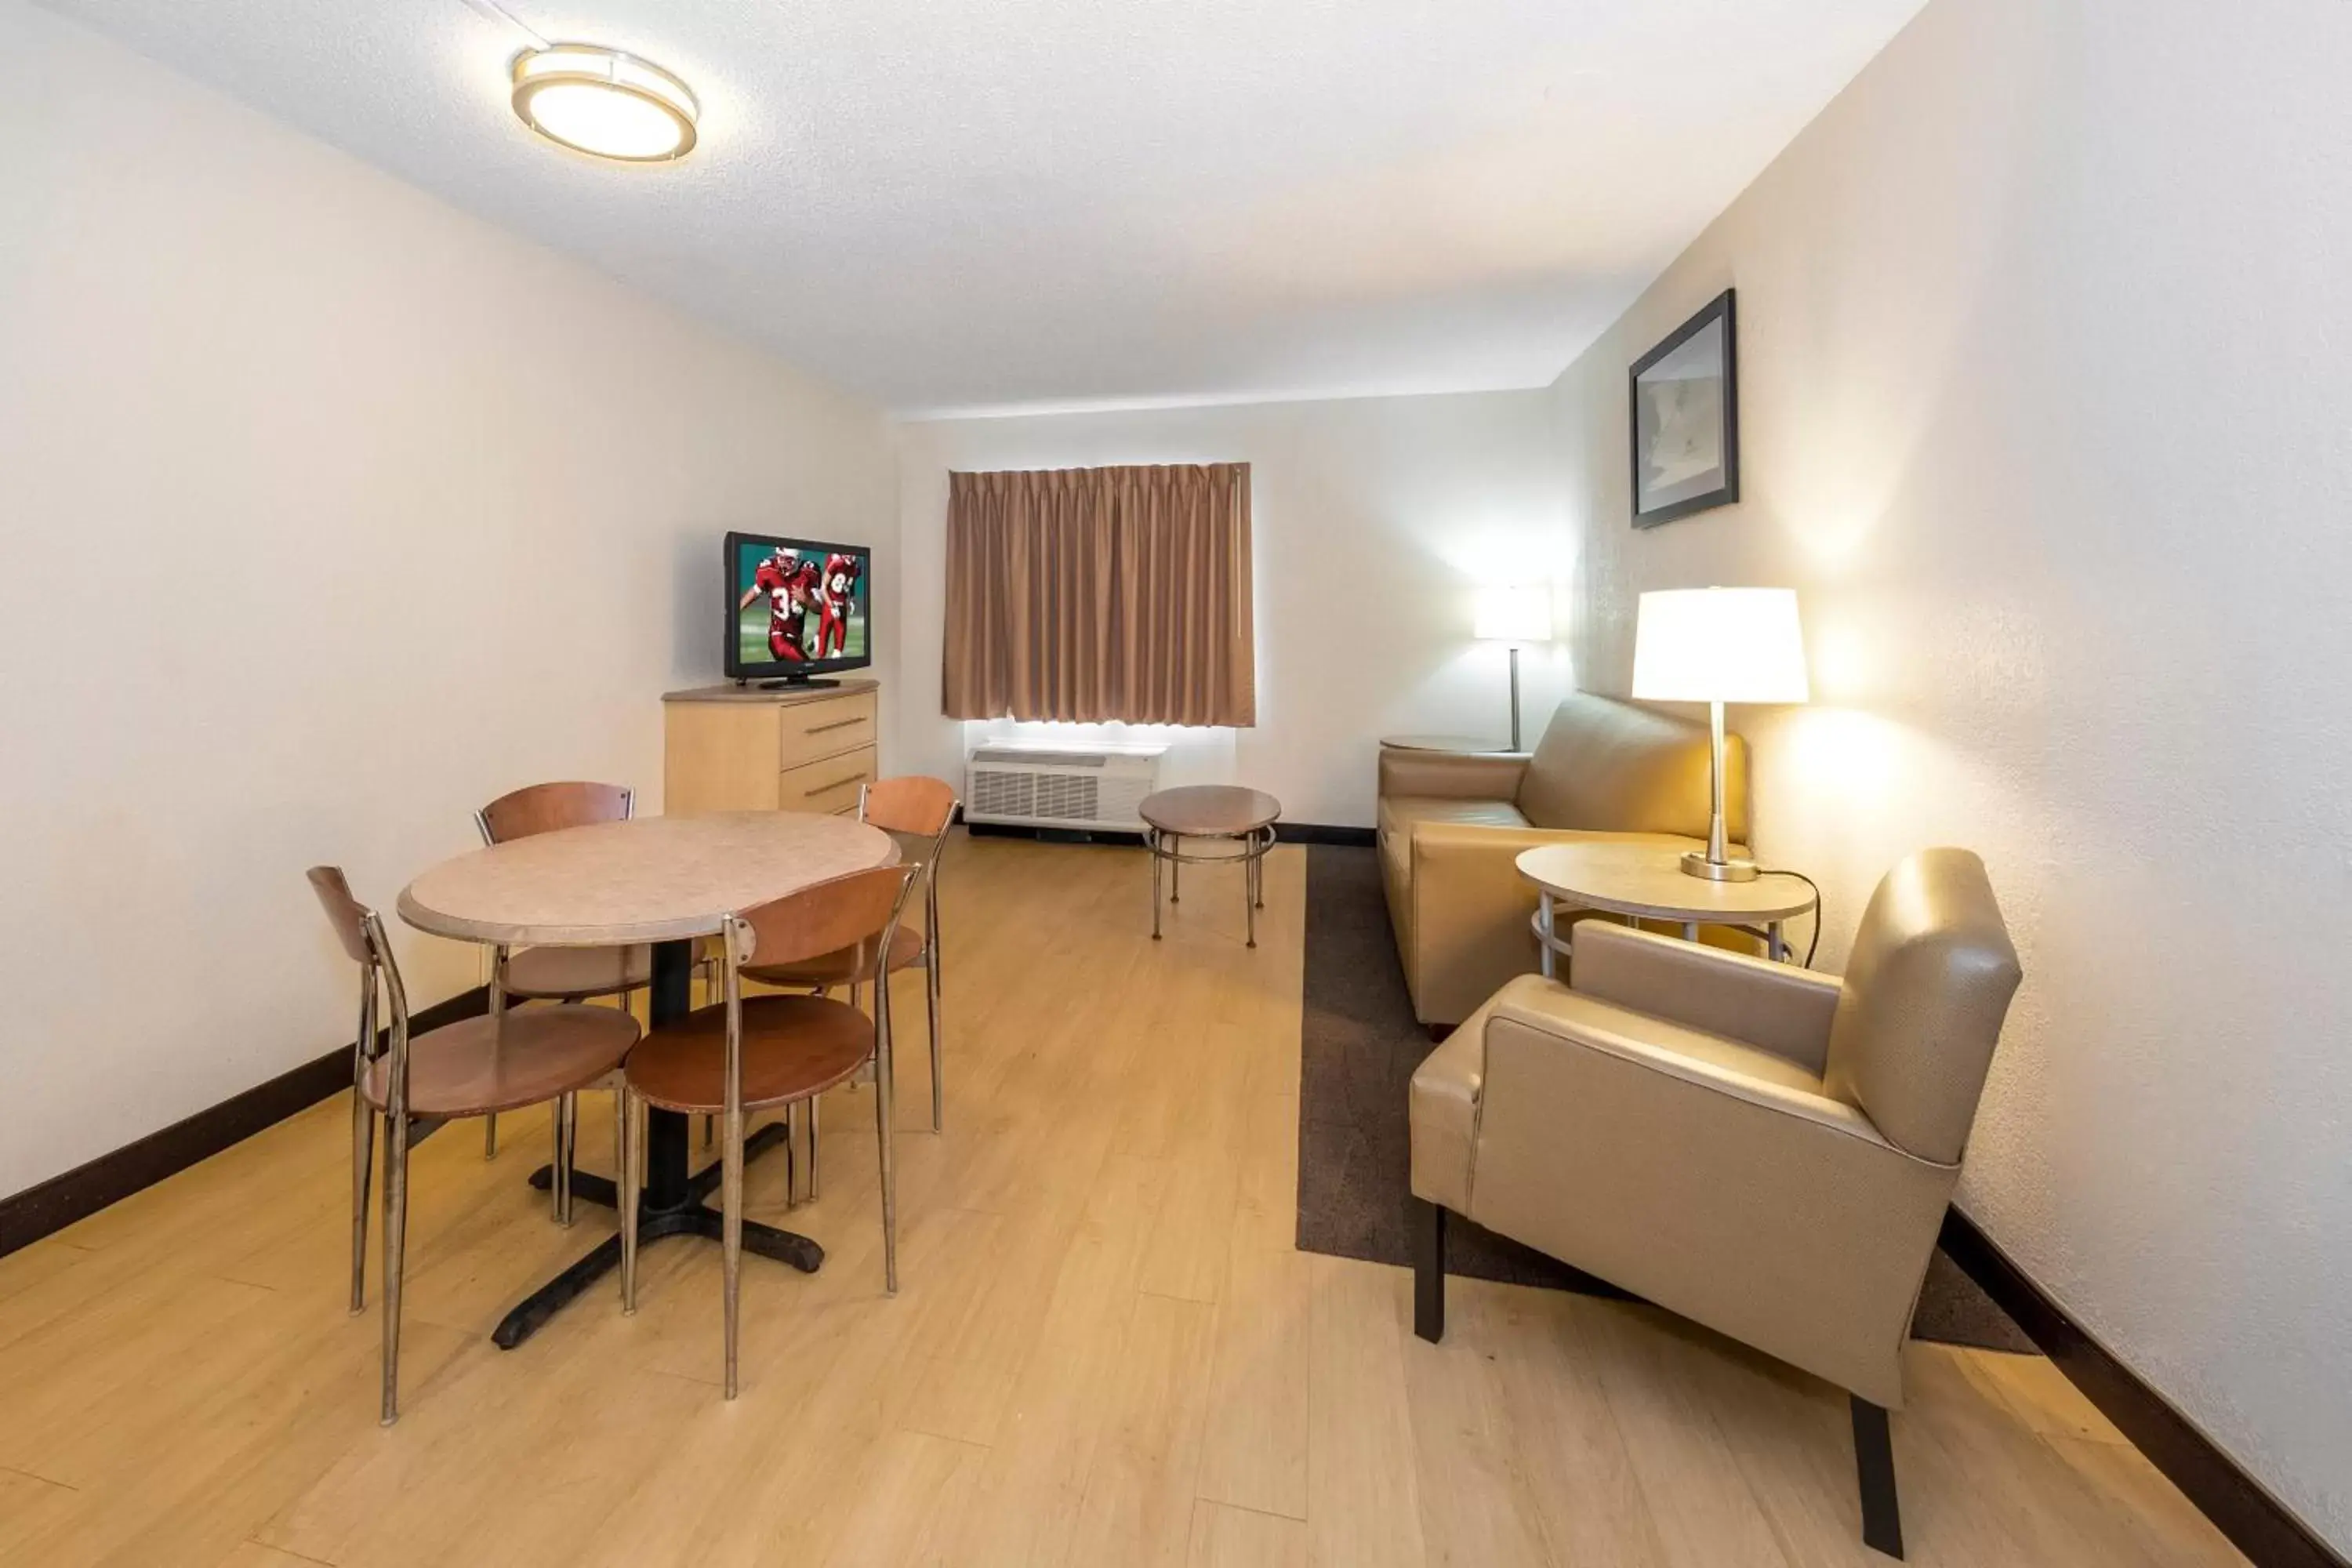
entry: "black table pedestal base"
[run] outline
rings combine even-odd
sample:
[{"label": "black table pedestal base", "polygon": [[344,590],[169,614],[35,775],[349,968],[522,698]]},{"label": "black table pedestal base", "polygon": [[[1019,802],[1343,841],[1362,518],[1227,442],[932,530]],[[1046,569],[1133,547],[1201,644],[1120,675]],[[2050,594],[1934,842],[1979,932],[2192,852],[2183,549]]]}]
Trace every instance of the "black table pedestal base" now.
[{"label": "black table pedestal base", "polygon": [[[512,1349],[525,1341],[562,1309],[620,1265],[621,1245],[618,1236],[608,1238],[511,1310],[494,1331],[493,1342],[502,1349]],[[723,1166],[718,1162],[688,1179],[687,1205],[663,1211],[640,1204],[639,1248],[667,1236],[690,1235],[715,1241],[722,1239],[724,1215],[702,1202],[722,1182]],[[747,1252],[782,1262],[805,1273],[816,1273],[824,1258],[821,1245],[806,1236],[746,1219],[742,1227],[742,1246]],[[572,1179],[572,1196],[610,1207],[615,1205],[618,1194],[613,1181],[574,1170]],[[789,1131],[780,1122],[762,1129],[746,1142],[746,1160],[784,1141]],[[529,1178],[532,1187],[543,1191],[551,1184],[551,1167],[542,1166]]]}]

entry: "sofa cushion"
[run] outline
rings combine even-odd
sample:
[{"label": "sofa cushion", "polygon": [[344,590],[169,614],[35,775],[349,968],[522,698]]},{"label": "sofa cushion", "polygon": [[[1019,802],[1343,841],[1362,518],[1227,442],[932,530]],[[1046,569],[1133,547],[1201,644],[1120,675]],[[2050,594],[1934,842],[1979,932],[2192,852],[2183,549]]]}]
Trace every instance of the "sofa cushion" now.
[{"label": "sofa cushion", "polygon": [[[1525,773],[1516,803],[1528,823],[1540,826],[1612,832],[1666,833],[1705,839],[1710,818],[1711,751],[1706,727],[1629,703],[1579,691],[1559,703]],[[1727,745],[1726,814],[1727,837],[1743,841],[1748,837],[1748,754],[1743,738],[1732,735]]]}]

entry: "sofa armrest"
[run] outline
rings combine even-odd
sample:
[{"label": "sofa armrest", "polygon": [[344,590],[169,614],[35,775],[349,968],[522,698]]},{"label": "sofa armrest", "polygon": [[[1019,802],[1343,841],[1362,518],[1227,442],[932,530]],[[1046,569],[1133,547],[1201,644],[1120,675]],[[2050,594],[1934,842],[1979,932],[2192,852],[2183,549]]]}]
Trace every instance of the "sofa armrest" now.
[{"label": "sofa armrest", "polygon": [[1645,1018],[1538,981],[1517,983],[1486,1020],[1467,1217],[1891,1408],[1903,1398],[1899,1353],[1958,1168],[1920,1160],[1889,1142],[1861,1110],[1829,1097],[1690,1056],[1644,1037]]},{"label": "sofa armrest", "polygon": [[1452,799],[1515,800],[1531,753],[1506,752],[1467,754],[1417,751],[1383,747],[1380,754],[1378,793],[1381,797],[1405,795]]},{"label": "sofa armrest", "polygon": [[1531,827],[1423,822],[1413,825],[1402,854],[1409,869],[1412,951],[1408,963],[1417,1015],[1424,1023],[1445,1024],[1465,1018],[1509,979],[1537,969],[1540,953],[1528,922],[1536,905],[1536,889],[1517,874],[1515,858],[1525,849],[1560,841],[1560,833]]},{"label": "sofa armrest", "polygon": [[1760,1047],[1819,1075],[1824,1068],[1831,1025],[1843,989],[1840,980],[1796,966],[1693,944],[1631,929],[1596,923],[1578,932],[1570,984],[1578,993]]}]

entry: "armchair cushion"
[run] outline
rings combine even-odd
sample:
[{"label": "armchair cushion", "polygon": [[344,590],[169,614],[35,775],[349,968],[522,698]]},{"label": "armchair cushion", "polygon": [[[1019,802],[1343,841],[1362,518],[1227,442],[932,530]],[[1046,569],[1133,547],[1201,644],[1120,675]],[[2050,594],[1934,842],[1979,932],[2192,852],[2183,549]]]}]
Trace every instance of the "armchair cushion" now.
[{"label": "armchair cushion", "polygon": [[[1857,1108],[1820,1093],[1820,1080],[1781,1058],[1528,978],[1508,986],[1484,1019],[1467,1216],[1891,1408],[1903,1399],[1898,1358],[1918,1286],[1957,1170],[1911,1157],[1887,1142]],[[1415,1192],[1432,1197],[1441,1185],[1416,1173]]]},{"label": "armchair cushion", "polygon": [[1734,1035],[1819,1077],[1824,1068],[1831,1026],[1843,989],[1838,979],[1789,964],[1672,940],[1636,930],[1594,923],[1577,932],[1573,984],[1577,993],[1716,1035]]}]

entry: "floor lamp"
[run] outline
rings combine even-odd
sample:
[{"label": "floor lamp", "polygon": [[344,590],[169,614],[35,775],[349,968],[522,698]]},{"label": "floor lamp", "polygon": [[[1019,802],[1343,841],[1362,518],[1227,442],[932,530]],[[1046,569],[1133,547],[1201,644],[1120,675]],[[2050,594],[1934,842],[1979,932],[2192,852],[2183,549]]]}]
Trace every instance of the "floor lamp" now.
[{"label": "floor lamp", "polygon": [[1639,700],[1706,702],[1709,705],[1712,768],[1710,823],[1706,850],[1684,854],[1681,868],[1685,874],[1717,881],[1746,881],[1759,875],[1755,861],[1728,858],[1725,814],[1726,739],[1725,703],[1803,703],[1810,696],[1797,604],[1793,589],[1712,587],[1643,593],[1639,596],[1632,695]]},{"label": "floor lamp", "polygon": [[1551,641],[1553,635],[1552,597],[1549,586],[1497,585],[1481,590],[1475,619],[1475,636],[1481,640],[1501,640],[1509,644],[1510,734],[1509,751],[1518,752],[1522,745],[1519,679],[1519,655],[1521,645]]}]

